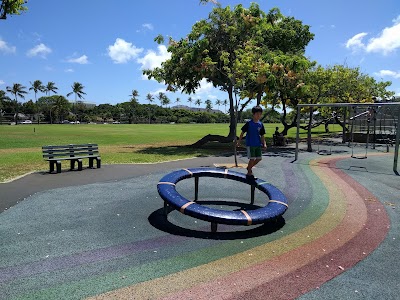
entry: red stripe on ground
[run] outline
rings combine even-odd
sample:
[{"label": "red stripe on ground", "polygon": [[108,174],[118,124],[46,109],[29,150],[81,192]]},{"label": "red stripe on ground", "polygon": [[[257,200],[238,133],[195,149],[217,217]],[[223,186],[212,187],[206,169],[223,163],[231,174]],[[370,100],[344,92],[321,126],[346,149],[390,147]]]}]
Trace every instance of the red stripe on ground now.
[{"label": "red stripe on ground", "polygon": [[[335,173],[342,177],[363,199],[369,199],[366,203],[368,218],[364,229],[352,239],[343,246],[308,265],[303,267],[292,273],[259,286],[256,288],[229,298],[230,300],[243,299],[264,299],[285,300],[294,299],[318,287],[343,272],[340,266],[345,270],[349,269],[363,259],[377,248],[387,235],[390,226],[390,222],[384,206],[363,186],[356,181],[350,176],[339,169],[335,169],[336,163],[339,159],[333,159],[329,161],[329,165]],[[314,246],[318,247],[318,243]],[[375,199],[377,201],[370,201]]]}]

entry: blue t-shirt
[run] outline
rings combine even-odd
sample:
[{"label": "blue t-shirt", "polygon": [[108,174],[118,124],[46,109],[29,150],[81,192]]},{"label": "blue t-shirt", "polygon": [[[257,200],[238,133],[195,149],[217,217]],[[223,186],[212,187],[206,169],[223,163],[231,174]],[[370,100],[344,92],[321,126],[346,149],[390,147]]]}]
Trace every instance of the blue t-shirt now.
[{"label": "blue t-shirt", "polygon": [[251,147],[258,147],[262,146],[261,140],[261,136],[265,135],[265,130],[264,126],[261,121],[255,122],[252,120],[250,120],[241,128],[242,132],[246,132],[246,146]]}]

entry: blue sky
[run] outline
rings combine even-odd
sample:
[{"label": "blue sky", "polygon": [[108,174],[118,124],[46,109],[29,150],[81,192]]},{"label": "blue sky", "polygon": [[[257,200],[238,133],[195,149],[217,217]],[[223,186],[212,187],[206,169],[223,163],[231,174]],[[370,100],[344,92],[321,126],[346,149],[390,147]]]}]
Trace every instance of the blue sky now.
[{"label": "blue sky", "polygon": [[[29,82],[38,79],[44,82],[54,81],[59,88],[59,93],[64,95],[70,92],[71,84],[76,80],[85,86],[86,100],[97,103],[109,103],[113,104],[129,100],[129,95],[132,89],[137,89],[140,94],[140,102],[144,103],[145,94],[166,90],[164,86],[156,82],[143,79],[141,69],[157,66],[168,57],[165,47],[157,45],[153,40],[156,35],[161,34],[177,39],[187,34],[196,21],[206,17],[213,7],[212,5],[199,5],[199,0],[156,0],[138,1],[126,0],[110,1],[100,0],[96,1],[70,0],[66,1],[42,0],[30,0],[28,4],[28,12],[20,16],[13,16],[4,21],[0,21],[0,90],[14,83],[20,83],[29,87]],[[219,0],[223,6],[241,3],[246,6],[255,1],[266,11],[273,7],[279,7],[284,14],[294,16],[310,26],[316,38],[308,46],[306,53],[309,57],[323,65],[340,64],[345,63],[350,66],[360,66],[362,71],[378,78],[393,81],[392,88],[400,96],[400,0],[394,0],[347,0],[323,1],[319,0],[251,1]],[[226,95],[204,82],[195,97],[206,99],[225,99]],[[179,96],[185,103],[188,96],[177,93],[169,95],[172,100]],[[33,94],[29,94],[25,101],[35,98]]]}]

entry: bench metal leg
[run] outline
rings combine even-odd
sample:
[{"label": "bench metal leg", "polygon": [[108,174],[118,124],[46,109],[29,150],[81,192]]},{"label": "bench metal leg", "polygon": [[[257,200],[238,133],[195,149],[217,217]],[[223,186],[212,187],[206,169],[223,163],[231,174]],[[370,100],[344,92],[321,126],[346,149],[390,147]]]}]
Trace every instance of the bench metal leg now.
[{"label": "bench metal leg", "polygon": [[56,163],[57,169],[57,173],[61,173],[61,161],[57,161]]},{"label": "bench metal leg", "polygon": [[54,168],[55,162],[53,161],[49,161],[49,166],[50,172],[51,174],[54,170]]},{"label": "bench metal leg", "polygon": [[255,194],[255,187],[253,184],[251,187],[251,204],[254,204]]},{"label": "bench metal leg", "polygon": [[96,159],[97,164],[97,168],[101,168],[101,159],[102,158],[98,157]]},{"label": "bench metal leg", "polygon": [[194,202],[198,201],[199,184],[199,177],[196,176],[195,179],[195,197]]},{"label": "bench metal leg", "polygon": [[77,160],[78,164],[78,171],[82,171],[83,167],[82,159],[79,159]]},{"label": "bench metal leg", "polygon": [[75,160],[73,159],[71,160],[70,161],[70,169],[71,171],[75,169]]},{"label": "bench metal leg", "polygon": [[95,158],[89,158],[89,168],[93,168],[93,162]]},{"label": "bench metal leg", "polygon": [[217,232],[217,228],[218,224],[214,222],[211,222],[211,232]]}]

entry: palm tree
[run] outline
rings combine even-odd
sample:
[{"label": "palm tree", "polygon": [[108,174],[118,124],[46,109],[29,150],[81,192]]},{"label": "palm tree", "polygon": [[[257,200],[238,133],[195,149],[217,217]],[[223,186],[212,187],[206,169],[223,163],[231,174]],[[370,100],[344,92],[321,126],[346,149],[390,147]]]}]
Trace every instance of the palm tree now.
[{"label": "palm tree", "polygon": [[[149,103],[149,105],[153,102],[154,102],[154,96],[150,93],[149,92],[146,96],[146,99]],[[151,122],[151,108],[149,107],[149,125]]]},{"label": "palm tree", "polygon": [[192,97],[189,97],[187,101],[190,103],[190,109],[193,101]]},{"label": "palm tree", "polygon": [[50,83],[49,81],[45,87],[44,88],[44,93],[45,91],[46,95],[50,95],[50,92],[54,92],[52,93],[56,94],[58,89],[55,85],[55,83],[50,81]]},{"label": "palm tree", "polygon": [[6,88],[7,92],[13,95],[14,96],[15,106],[15,123],[17,126],[18,122],[18,97],[22,98],[23,99],[25,98],[25,94],[27,94],[26,87],[18,83],[14,83],[12,87],[8,86]]},{"label": "palm tree", "polygon": [[177,100],[175,102],[177,106],[181,101],[179,97],[175,99]]},{"label": "palm tree", "polygon": [[138,102],[139,92],[135,89],[134,89],[129,96],[132,98],[129,100],[133,103],[137,104]]},{"label": "palm tree", "polygon": [[51,114],[52,110],[54,111],[57,116],[59,121],[61,121],[61,116],[63,116],[68,113],[68,109],[69,103],[64,97],[60,95],[61,96],[56,97],[50,109],[50,120],[52,125],[52,116]]},{"label": "palm tree", "polygon": [[194,102],[196,103],[194,104],[199,106],[199,108],[200,110],[200,106],[202,102],[201,99],[198,99]]},{"label": "palm tree", "polygon": [[219,111],[219,108],[222,103],[222,101],[218,99],[217,99],[215,103],[215,105],[217,105]]},{"label": "palm tree", "polygon": [[11,99],[7,96],[5,91],[1,90],[0,91],[0,125],[2,125],[2,117],[4,112],[3,109],[5,106],[5,102],[11,101]]},{"label": "palm tree", "polygon": [[205,102],[206,106],[206,108],[208,112],[211,111],[212,107],[212,103],[211,100],[207,99]]},{"label": "palm tree", "polygon": [[226,98],[222,103],[223,106],[224,104],[225,108],[225,114],[227,112],[226,107],[228,105],[228,101]]},{"label": "palm tree", "polygon": [[72,91],[73,92],[68,93],[67,96],[68,98],[71,94],[75,94],[74,110],[75,118],[75,124],[76,122],[77,117],[76,115],[75,108],[77,101],[77,97],[80,99],[84,99],[83,95],[87,95],[86,94],[83,90],[85,88],[82,84],[78,82],[74,82],[72,86],[71,85]]},{"label": "palm tree", "polygon": [[146,99],[149,103],[150,104],[154,102],[154,96],[150,93],[149,92],[146,96]]},{"label": "palm tree", "polygon": [[159,92],[158,96],[157,94],[157,98],[160,102],[161,106],[162,107],[164,103],[164,98],[166,97],[165,93],[161,92]]},{"label": "palm tree", "polygon": [[167,105],[169,105],[171,101],[170,100],[165,94],[163,98],[163,103],[167,109]]},{"label": "palm tree", "polygon": [[44,92],[45,90],[45,88],[40,80],[36,80],[32,83],[33,82],[30,82],[31,86],[29,89],[29,90],[33,90],[35,95],[35,104],[37,108],[37,120],[38,124],[40,124],[39,111],[37,105],[37,93],[40,92]]}]

